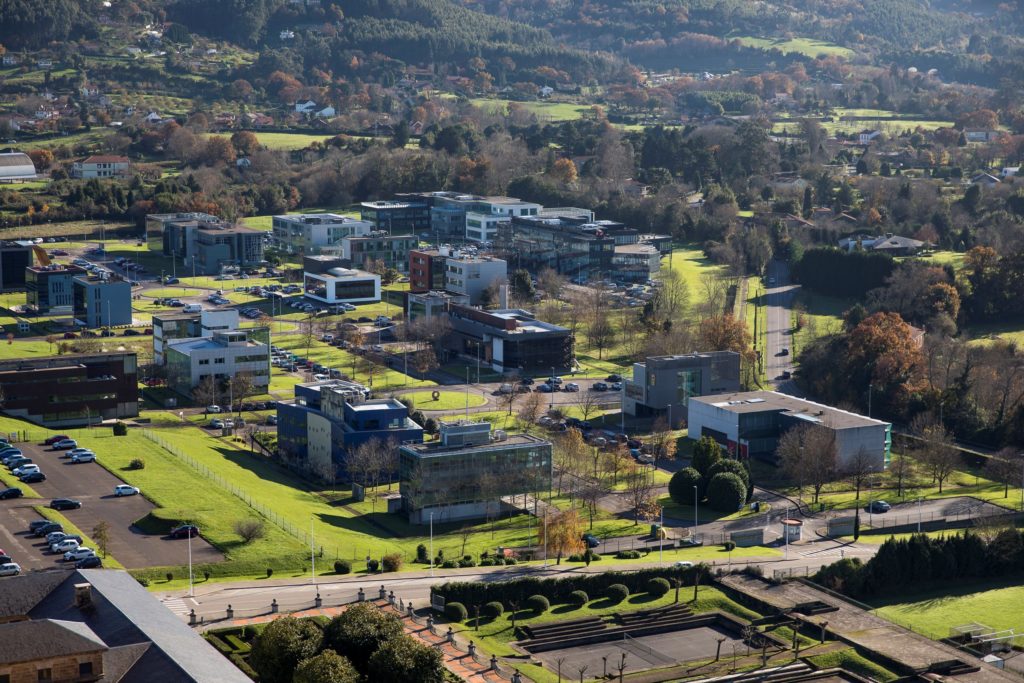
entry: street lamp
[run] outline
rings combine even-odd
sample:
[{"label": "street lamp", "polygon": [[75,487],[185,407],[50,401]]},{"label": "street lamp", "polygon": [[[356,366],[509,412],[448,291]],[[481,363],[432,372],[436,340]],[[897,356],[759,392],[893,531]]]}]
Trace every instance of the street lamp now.
[{"label": "street lamp", "polygon": [[430,563],[430,574],[432,578],[434,575],[434,565],[433,542],[433,512],[429,513],[430,535],[430,557],[428,558]]},{"label": "street lamp", "polygon": [[922,506],[923,498],[919,497],[917,501],[918,505],[918,516],[917,533],[921,533],[922,515]]},{"label": "street lamp", "polygon": [[694,516],[695,522],[694,526],[693,537],[694,542],[698,541],[697,540],[697,533],[699,524],[698,509],[698,488],[695,484],[693,487],[694,493],[694,509],[695,507]]}]

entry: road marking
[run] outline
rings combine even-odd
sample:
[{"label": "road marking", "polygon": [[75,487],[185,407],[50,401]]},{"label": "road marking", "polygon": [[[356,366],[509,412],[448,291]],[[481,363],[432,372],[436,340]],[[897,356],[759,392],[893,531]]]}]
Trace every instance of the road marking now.
[{"label": "road marking", "polygon": [[180,615],[188,615],[191,608],[187,606],[182,598],[174,597],[166,598],[161,600],[165,607],[173,613]]}]

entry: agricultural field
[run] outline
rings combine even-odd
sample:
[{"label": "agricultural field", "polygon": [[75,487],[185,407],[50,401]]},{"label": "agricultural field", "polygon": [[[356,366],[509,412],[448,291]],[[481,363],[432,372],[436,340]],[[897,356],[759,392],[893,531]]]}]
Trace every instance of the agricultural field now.
[{"label": "agricultural field", "polygon": [[1024,603],[1024,586],[1016,585],[1018,581],[1007,580],[946,586],[937,591],[927,591],[909,596],[904,595],[890,601],[875,601],[876,614],[893,622],[905,626],[934,639],[948,637],[952,627],[973,622],[977,622],[998,630],[1014,629],[1019,633],[1024,627],[1024,615],[1019,607]]},{"label": "agricultural field", "polygon": [[737,40],[745,46],[767,50],[777,50],[785,54],[796,53],[804,55],[813,59],[821,55],[841,57],[847,59],[851,59],[857,54],[854,50],[827,42],[808,38],[775,39],[744,36],[730,37],[730,40]]},{"label": "agricultural field", "polygon": [[[296,132],[295,133],[281,132],[252,131],[256,136],[260,144],[271,150],[297,150],[306,148],[315,142],[320,143],[335,137],[333,134],[316,134]],[[223,133],[214,133],[211,135],[220,135],[229,136],[228,132]]]}]

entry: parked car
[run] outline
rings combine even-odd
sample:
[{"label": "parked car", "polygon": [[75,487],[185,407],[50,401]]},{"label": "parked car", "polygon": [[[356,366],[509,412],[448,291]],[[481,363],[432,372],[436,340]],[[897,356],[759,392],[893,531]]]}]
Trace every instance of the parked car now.
[{"label": "parked car", "polygon": [[610,386],[610,390],[613,391],[622,391],[622,386],[623,386],[621,382],[613,382]]},{"label": "parked car", "polygon": [[215,418],[210,421],[209,426],[214,429],[224,429],[224,421],[217,418]]},{"label": "parked car", "polygon": [[67,538],[51,544],[50,548],[53,553],[60,553],[62,554],[68,551],[73,550],[79,547],[79,542],[73,539]]},{"label": "parked car", "polygon": [[0,576],[14,576],[20,574],[22,568],[18,564],[13,562],[5,563],[0,566]]},{"label": "parked car", "polygon": [[543,393],[552,393],[553,389],[552,385],[545,383],[537,386],[536,391]]},{"label": "parked car", "polygon": [[90,557],[95,556],[95,552],[92,548],[80,547],[65,552],[63,556],[64,561],[78,561]]},{"label": "parked car", "polygon": [[48,438],[44,441],[44,445],[51,446],[61,441],[68,440],[70,437],[66,435],[56,435]]},{"label": "parked car", "polygon": [[0,500],[12,499],[22,497],[23,493],[21,489],[16,487],[11,487],[0,490]]},{"label": "parked car", "polygon": [[580,388],[579,384],[573,382],[569,382],[564,385],[563,390],[566,392],[579,392]]},{"label": "parked car", "polygon": [[37,464],[31,463],[26,463],[12,470],[12,474],[19,477],[26,475],[30,473],[39,472],[40,468]]},{"label": "parked car", "polygon": [[55,450],[68,450],[73,449],[78,447],[77,442],[73,439],[64,439],[53,444],[52,447]]},{"label": "parked car", "polygon": [[782,348],[779,355],[782,356],[788,356],[789,354],[789,349],[787,348]]},{"label": "parked car", "polygon": [[140,493],[140,489],[126,484],[123,484],[115,486],[114,493],[115,497],[135,495]]},{"label": "parked car", "polygon": [[618,374],[614,373],[606,377],[606,381],[611,382],[622,382],[622,376]]},{"label": "parked car", "polygon": [[218,414],[222,412],[221,406],[215,405],[211,405],[207,407],[206,412],[209,413]]},{"label": "parked car", "polygon": [[85,569],[98,568],[102,567],[102,562],[101,558],[95,555],[92,555],[79,560],[75,564],[76,569]]},{"label": "parked car", "polygon": [[608,385],[604,382],[595,382],[592,386],[592,390],[597,391],[603,392],[608,390]]},{"label": "parked car", "polygon": [[691,568],[694,566],[693,562],[687,561],[678,561],[674,563],[674,567],[682,569],[685,568]]},{"label": "parked car", "polygon": [[38,483],[46,480],[46,477],[44,473],[40,471],[32,472],[25,475],[19,477],[20,481],[27,484],[32,483]]},{"label": "parked car", "polygon": [[868,506],[868,511],[875,514],[885,513],[891,510],[891,505],[885,501],[881,500],[876,500],[871,502]]},{"label": "parked car", "polygon": [[277,425],[278,421],[277,416],[275,415],[268,415],[266,419],[266,424],[269,425]]},{"label": "parked car", "polygon": [[38,529],[49,524],[54,523],[50,521],[52,520],[42,519],[31,521],[29,527],[29,531],[34,534]]},{"label": "parked car", "polygon": [[190,524],[182,524],[171,530],[169,534],[171,538],[186,538],[199,536],[199,529],[196,525]]},{"label": "parked car", "polygon": [[89,451],[90,452],[80,453],[71,456],[71,463],[79,463],[96,462],[96,456],[93,452]]},{"label": "parked car", "polygon": [[19,467],[32,463],[31,459],[23,455],[17,455],[6,459],[4,463],[12,472]]},{"label": "parked car", "polygon": [[54,531],[46,535],[45,540],[48,546],[72,536],[62,531]]},{"label": "parked car", "polygon": [[601,541],[595,536],[591,534],[587,533],[582,535],[582,539],[586,544],[588,548],[595,548],[601,546]]},{"label": "parked car", "polygon": [[82,507],[81,501],[75,499],[65,498],[58,498],[51,501],[50,506],[52,509],[61,510],[65,510],[78,509]]}]

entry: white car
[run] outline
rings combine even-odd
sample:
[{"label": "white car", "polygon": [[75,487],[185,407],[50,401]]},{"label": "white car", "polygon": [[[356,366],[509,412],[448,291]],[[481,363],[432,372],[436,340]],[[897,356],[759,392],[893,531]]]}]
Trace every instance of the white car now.
[{"label": "white car", "polygon": [[694,565],[694,563],[689,561],[678,561],[674,563],[674,567],[682,569],[683,568],[692,568]]},{"label": "white car", "polygon": [[15,468],[12,472],[12,474],[19,477],[32,472],[36,472],[40,471],[40,467],[35,464],[26,464]]},{"label": "white car", "polygon": [[64,561],[75,561],[83,559],[87,557],[95,556],[95,551],[86,547],[79,547],[65,552],[63,556]]},{"label": "white car", "polygon": [[563,388],[564,392],[579,392],[580,388],[579,384],[571,382],[565,384]]},{"label": "white car", "polygon": [[8,563],[0,564],[0,576],[14,576],[20,574],[21,570],[20,565],[13,562]]},{"label": "white car", "polygon": [[84,453],[89,453],[93,452],[89,449],[80,447],[71,450],[67,453],[68,457],[71,457],[77,454]]},{"label": "white car", "polygon": [[73,439],[64,439],[53,444],[51,448],[55,450],[71,450],[77,448],[77,442]]},{"label": "white car", "polygon": [[115,486],[114,493],[115,497],[128,496],[135,495],[140,493],[140,489],[136,487],[129,485],[123,484]]},{"label": "white car", "polygon": [[222,411],[221,407],[217,405],[211,405],[207,407],[207,412],[210,413],[215,413],[213,414],[221,413]]},{"label": "white car", "polygon": [[223,429],[225,423],[220,419],[216,418],[211,420],[210,427],[214,429]]},{"label": "white car", "polygon": [[73,539],[63,539],[50,545],[51,552],[63,554],[65,552],[77,549],[80,545],[78,541]]},{"label": "white car", "polygon": [[52,545],[62,540],[70,534],[61,531],[56,531],[49,533],[46,537],[46,542],[48,545]]},{"label": "white car", "polygon": [[71,460],[72,463],[96,462],[96,456],[92,451],[88,451],[83,453],[79,453],[72,455]]}]

